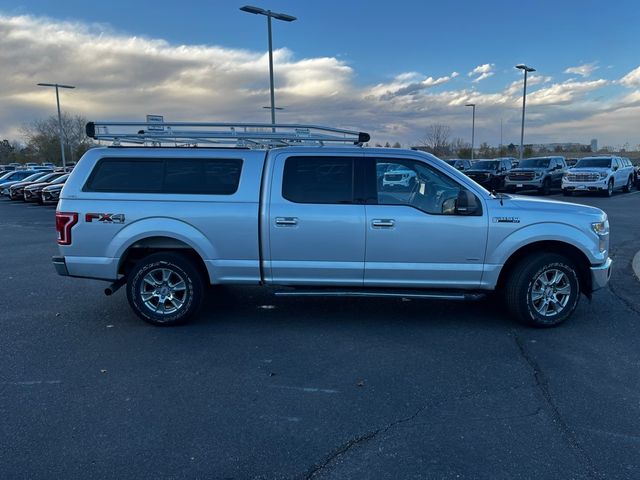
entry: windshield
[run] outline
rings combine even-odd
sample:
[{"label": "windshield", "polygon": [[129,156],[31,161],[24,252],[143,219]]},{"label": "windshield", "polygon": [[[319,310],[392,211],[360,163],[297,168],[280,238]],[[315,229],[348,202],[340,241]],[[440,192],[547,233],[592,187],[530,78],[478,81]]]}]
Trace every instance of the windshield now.
[{"label": "windshield", "polygon": [[586,158],[578,161],[574,168],[609,168],[611,165],[611,158]]},{"label": "windshield", "polygon": [[36,180],[45,175],[42,173],[35,173],[23,179],[24,182],[27,182]]},{"label": "windshield", "polygon": [[494,170],[498,168],[498,166],[499,162],[495,161],[479,161],[474,164],[472,168],[482,170]]},{"label": "windshield", "polygon": [[549,168],[550,159],[544,158],[540,159],[530,159],[522,160],[519,164],[519,168]]},{"label": "windshield", "polygon": [[50,183],[53,185],[64,183],[69,176],[69,174],[65,174],[56,179],[52,182]]}]

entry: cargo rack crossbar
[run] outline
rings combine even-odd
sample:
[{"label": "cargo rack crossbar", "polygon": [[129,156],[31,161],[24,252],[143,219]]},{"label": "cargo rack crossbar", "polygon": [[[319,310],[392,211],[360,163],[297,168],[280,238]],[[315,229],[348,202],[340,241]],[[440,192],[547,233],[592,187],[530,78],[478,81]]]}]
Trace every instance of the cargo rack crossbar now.
[{"label": "cargo rack crossbar", "polygon": [[120,146],[124,144],[133,144],[149,146],[196,146],[200,144],[228,145],[247,148],[268,148],[288,146],[320,145],[340,143],[361,146],[371,139],[368,133],[316,125],[292,124],[240,123],[167,122],[122,122],[89,122],[86,126],[86,135],[96,140],[111,141],[114,146]]}]

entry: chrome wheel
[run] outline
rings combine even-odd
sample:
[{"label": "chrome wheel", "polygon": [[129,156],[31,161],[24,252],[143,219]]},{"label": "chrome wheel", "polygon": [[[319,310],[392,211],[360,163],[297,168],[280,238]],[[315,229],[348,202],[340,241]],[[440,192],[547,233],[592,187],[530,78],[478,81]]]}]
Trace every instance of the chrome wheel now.
[{"label": "chrome wheel", "polygon": [[178,311],[185,303],[187,299],[187,291],[185,279],[174,270],[166,268],[157,268],[148,272],[143,278],[139,288],[140,297],[144,305],[149,309],[156,314],[165,315],[171,315]]},{"label": "chrome wheel", "polygon": [[535,280],[531,289],[530,298],[532,304],[537,313],[543,316],[548,317],[556,315],[564,310],[569,301],[571,293],[571,285],[568,277],[566,273],[558,269],[549,269],[540,274]]}]

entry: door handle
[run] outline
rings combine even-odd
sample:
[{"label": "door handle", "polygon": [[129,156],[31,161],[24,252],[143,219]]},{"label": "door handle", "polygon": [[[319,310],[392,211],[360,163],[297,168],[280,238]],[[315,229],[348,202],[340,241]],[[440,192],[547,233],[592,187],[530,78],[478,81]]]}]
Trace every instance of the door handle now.
[{"label": "door handle", "polygon": [[276,217],[275,222],[276,226],[296,226],[298,223],[298,218],[294,217]]},{"label": "door handle", "polygon": [[372,226],[378,228],[391,228],[395,226],[395,220],[391,219],[374,219],[372,222]]}]

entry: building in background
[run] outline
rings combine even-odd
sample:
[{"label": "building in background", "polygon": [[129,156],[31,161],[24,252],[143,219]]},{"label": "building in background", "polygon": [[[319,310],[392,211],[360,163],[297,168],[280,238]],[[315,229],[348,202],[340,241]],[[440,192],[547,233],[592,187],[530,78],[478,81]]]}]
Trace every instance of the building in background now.
[{"label": "building in background", "polygon": [[590,143],[591,149],[591,151],[595,153],[596,152],[598,151],[598,143],[597,139],[593,138],[595,139],[591,139]]}]

